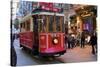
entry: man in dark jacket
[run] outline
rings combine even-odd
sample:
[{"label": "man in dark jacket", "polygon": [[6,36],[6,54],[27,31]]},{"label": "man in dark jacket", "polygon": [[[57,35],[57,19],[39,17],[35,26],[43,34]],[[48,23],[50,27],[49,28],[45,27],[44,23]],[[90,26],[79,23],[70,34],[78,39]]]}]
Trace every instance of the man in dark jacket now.
[{"label": "man in dark jacket", "polygon": [[10,62],[11,60],[10,65],[12,66],[16,66],[17,62],[17,57],[15,49],[13,44],[15,37],[15,35],[13,34],[11,34],[11,51],[10,49],[11,53],[11,57],[10,55],[11,58]]},{"label": "man in dark jacket", "polygon": [[70,50],[71,46],[71,35],[69,33],[68,38],[68,47]]},{"label": "man in dark jacket", "polygon": [[97,45],[97,35],[94,33],[93,33],[90,40],[90,43],[92,47],[92,54],[95,54],[97,51],[97,47],[96,49]]},{"label": "man in dark jacket", "polygon": [[85,46],[85,36],[84,32],[82,32],[81,37],[81,48],[84,48]]}]

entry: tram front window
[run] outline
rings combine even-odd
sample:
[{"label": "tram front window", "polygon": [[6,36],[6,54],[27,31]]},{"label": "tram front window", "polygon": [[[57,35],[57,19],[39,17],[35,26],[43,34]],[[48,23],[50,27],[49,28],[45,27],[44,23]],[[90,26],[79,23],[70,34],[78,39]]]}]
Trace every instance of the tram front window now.
[{"label": "tram front window", "polygon": [[55,17],[51,16],[50,16],[49,20],[50,18],[49,25],[49,32],[53,32],[53,26],[54,18]]},{"label": "tram front window", "polygon": [[61,31],[60,21],[60,17],[58,15],[55,20],[56,20],[56,29],[57,31]]},{"label": "tram front window", "polygon": [[40,16],[39,19],[39,23],[38,21],[39,25],[38,23],[39,27],[39,32],[64,32],[64,26],[63,28],[64,24],[64,17],[62,16],[52,16],[49,15],[45,16]]},{"label": "tram front window", "polygon": [[50,16],[49,27],[49,32],[63,32],[64,30],[64,26],[63,28],[64,24],[64,20],[62,16]]}]

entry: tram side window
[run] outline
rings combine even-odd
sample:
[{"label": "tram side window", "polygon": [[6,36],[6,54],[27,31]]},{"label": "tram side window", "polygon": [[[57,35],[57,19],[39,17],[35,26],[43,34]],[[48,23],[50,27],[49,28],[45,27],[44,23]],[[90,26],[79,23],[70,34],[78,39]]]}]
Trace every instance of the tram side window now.
[{"label": "tram side window", "polygon": [[23,26],[21,22],[20,27],[21,32],[22,30],[22,28]]},{"label": "tram side window", "polygon": [[42,17],[41,14],[38,18],[38,28],[39,26],[38,30],[39,32],[43,32],[42,29]]},{"label": "tram side window", "polygon": [[30,24],[29,20],[27,20],[26,25],[26,30],[29,31],[30,31]]},{"label": "tram side window", "polygon": [[66,31],[65,30],[65,29],[64,26],[65,28],[64,23],[64,17],[61,17],[62,27],[62,32]]},{"label": "tram side window", "polygon": [[24,32],[25,30],[25,23],[24,22],[20,24],[21,30],[21,32]]},{"label": "tram side window", "polygon": [[[42,32],[42,22],[43,21],[39,20],[39,32]],[[38,18],[41,19],[43,17],[41,16]]]},{"label": "tram side window", "polygon": [[20,25],[21,29],[22,27],[22,22]]},{"label": "tram side window", "polygon": [[47,21],[46,16],[41,17],[43,18],[43,32],[46,32],[46,24],[47,22],[46,23],[46,19]]},{"label": "tram side window", "polygon": [[23,24],[23,28],[25,29],[25,21]]},{"label": "tram side window", "polygon": [[47,22],[46,16],[43,15],[39,17],[38,21],[39,25],[38,23],[39,27],[39,32],[46,32],[46,27],[47,23],[46,20]]}]

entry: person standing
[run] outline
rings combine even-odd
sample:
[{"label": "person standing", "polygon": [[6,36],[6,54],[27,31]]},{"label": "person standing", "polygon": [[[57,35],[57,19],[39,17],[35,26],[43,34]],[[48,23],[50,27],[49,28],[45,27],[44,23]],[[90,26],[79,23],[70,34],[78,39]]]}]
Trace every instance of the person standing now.
[{"label": "person standing", "polygon": [[69,34],[68,37],[68,47],[70,50],[71,46],[71,34]]},{"label": "person standing", "polygon": [[72,35],[71,44],[71,48],[74,48],[75,46],[75,39]]},{"label": "person standing", "polygon": [[10,65],[12,66],[16,66],[17,62],[17,55],[13,44],[15,39],[15,30],[16,29],[12,28],[11,33],[11,47],[10,52],[11,50],[10,59]]},{"label": "person standing", "polygon": [[81,48],[84,48],[85,46],[85,36],[84,32],[82,32],[81,37]]},{"label": "person standing", "polygon": [[92,47],[92,54],[95,54],[97,51],[97,37],[96,33],[93,33],[90,39],[90,43]]}]

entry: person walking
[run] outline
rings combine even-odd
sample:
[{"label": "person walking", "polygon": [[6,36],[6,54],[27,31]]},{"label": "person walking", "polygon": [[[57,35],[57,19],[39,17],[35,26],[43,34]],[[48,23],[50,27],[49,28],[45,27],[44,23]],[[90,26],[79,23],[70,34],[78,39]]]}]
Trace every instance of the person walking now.
[{"label": "person walking", "polygon": [[69,43],[71,50],[74,46],[75,48],[75,35],[73,34],[71,34],[69,39],[70,41],[70,45]]},{"label": "person walking", "polygon": [[75,46],[75,39],[76,38],[72,37],[71,42],[71,48],[74,48]]},{"label": "person walking", "polygon": [[90,39],[90,43],[92,47],[92,54],[95,54],[97,51],[97,37],[96,33],[93,33]]},{"label": "person walking", "polygon": [[84,32],[82,32],[81,37],[81,48],[84,48],[85,46],[85,36]]},{"label": "person walking", "polygon": [[70,50],[71,46],[71,34],[69,34],[68,37],[68,47]]}]

